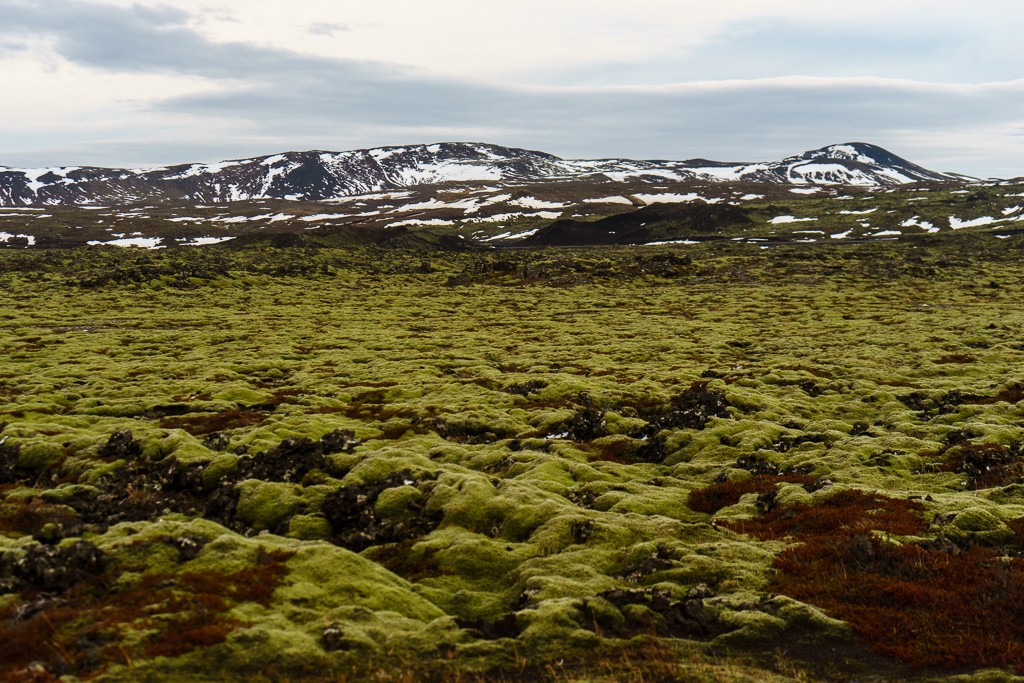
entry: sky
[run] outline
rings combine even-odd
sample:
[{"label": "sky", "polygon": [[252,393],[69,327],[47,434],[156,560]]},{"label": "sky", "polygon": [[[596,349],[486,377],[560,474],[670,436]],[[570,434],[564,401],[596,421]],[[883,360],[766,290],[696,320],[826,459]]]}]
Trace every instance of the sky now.
[{"label": "sky", "polygon": [[928,168],[987,177],[1024,177],[1024,3],[1020,0],[859,0],[855,4],[817,0],[518,0],[158,0],[0,0],[0,166],[144,166],[249,157],[291,150],[341,150],[444,141],[477,141],[541,150],[569,158],[713,159],[727,161],[768,161],[830,144],[855,141],[875,143]]}]

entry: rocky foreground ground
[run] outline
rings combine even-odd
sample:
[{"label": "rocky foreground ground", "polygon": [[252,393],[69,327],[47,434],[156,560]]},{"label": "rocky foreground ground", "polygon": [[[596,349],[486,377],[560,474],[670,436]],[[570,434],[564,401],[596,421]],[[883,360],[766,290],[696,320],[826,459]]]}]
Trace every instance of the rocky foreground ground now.
[{"label": "rocky foreground ground", "polygon": [[374,247],[323,249],[215,246],[146,252],[105,248],[0,253],[0,678],[7,680],[750,680],[1007,680],[1024,666],[1024,321],[1021,235],[946,235],[865,244],[730,244],[456,253]]}]

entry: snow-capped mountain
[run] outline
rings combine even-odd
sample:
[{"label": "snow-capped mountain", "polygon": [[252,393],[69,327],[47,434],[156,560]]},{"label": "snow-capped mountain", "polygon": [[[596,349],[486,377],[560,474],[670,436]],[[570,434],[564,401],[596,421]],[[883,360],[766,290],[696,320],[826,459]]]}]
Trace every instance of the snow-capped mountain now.
[{"label": "snow-capped mountain", "polygon": [[443,183],[467,184],[583,180],[594,182],[736,181],[794,185],[832,185],[891,186],[922,182],[962,182],[962,178],[927,170],[876,146],[864,143],[833,145],[774,162],[728,163],[698,159],[686,161],[640,161],[624,159],[567,160],[542,152],[478,143],[454,142],[340,152],[304,151],[213,163],[198,163],[146,169],[117,169],[86,167],[23,169],[0,167],[0,206],[55,205],[177,200],[210,203],[263,199],[321,200],[364,193]]}]

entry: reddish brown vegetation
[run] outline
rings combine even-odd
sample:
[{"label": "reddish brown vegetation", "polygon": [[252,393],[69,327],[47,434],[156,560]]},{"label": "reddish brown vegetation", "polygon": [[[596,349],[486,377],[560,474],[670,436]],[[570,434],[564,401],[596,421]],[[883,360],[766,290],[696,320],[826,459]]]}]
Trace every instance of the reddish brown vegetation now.
[{"label": "reddish brown vegetation", "polygon": [[1016,383],[1004,388],[994,395],[989,397],[983,397],[975,401],[969,402],[982,405],[990,405],[999,402],[1017,403],[1024,399],[1024,385]]},{"label": "reddish brown vegetation", "polygon": [[1019,444],[1009,447],[1001,444],[989,443],[980,444],[965,442],[955,449],[949,449],[945,463],[938,469],[966,474],[968,487],[973,490],[997,487],[1024,480],[1024,455]]},{"label": "reddish brown vegetation", "polygon": [[[898,544],[873,532],[908,535],[925,532],[921,503],[857,491],[844,491],[816,504],[776,508],[756,519],[726,524],[731,528],[764,538],[790,538],[800,542],[783,550],[774,563],[779,572],[772,587],[779,592],[820,607],[850,625],[873,651],[919,666],[953,668],[968,666],[1012,666],[1024,671],[1024,622],[1018,616],[1024,600],[1024,559],[1004,557],[1000,550],[976,546],[963,550],[949,543]],[[1010,523],[1021,540],[1024,521]]]},{"label": "reddish brown vegetation", "polygon": [[121,591],[113,590],[107,575],[76,584],[59,599],[16,604],[0,612],[0,679],[7,680],[25,674],[29,664],[41,662],[49,673],[92,676],[113,662],[129,663],[135,652],[127,652],[119,642],[121,630],[152,631],[145,641],[141,653],[148,657],[181,655],[194,649],[223,642],[230,631],[244,624],[224,614],[232,605],[248,601],[268,605],[274,591],[287,575],[286,561],[292,554],[279,551],[267,553],[261,551],[254,566],[229,574],[210,572],[188,572],[148,575],[132,587]]},{"label": "reddish brown vegetation", "polygon": [[847,490],[839,492],[820,502],[810,505],[805,504],[776,508],[755,519],[722,523],[733,530],[765,538],[777,539],[789,536],[798,536],[801,541],[810,536],[826,536],[857,534],[872,530],[882,531],[893,534],[906,535],[923,533],[928,526],[920,513],[925,507],[917,501],[894,499],[877,493],[867,493],[857,490]]},{"label": "reddish brown vegetation", "polygon": [[167,417],[161,420],[160,424],[161,428],[172,429],[179,428],[193,435],[203,435],[226,430],[255,425],[260,423],[267,419],[270,413],[262,411],[245,411],[232,410],[214,414],[190,416],[177,416]]},{"label": "reddish brown vegetation", "polygon": [[26,500],[12,499],[0,509],[0,532],[11,532],[23,535],[34,535],[40,533],[47,524],[54,524],[61,527],[70,527],[75,523],[77,515],[73,509],[67,506],[47,503],[41,499],[32,497]]},{"label": "reddish brown vegetation", "polygon": [[842,534],[832,538],[820,537],[787,549],[777,558],[775,566],[783,573],[775,584],[778,591],[816,605],[849,624],[872,649],[919,666],[961,667],[966,666],[1013,666],[1024,669],[1024,623],[1020,618],[1020,607],[1024,602],[1024,560],[1001,558],[996,550],[980,547],[951,552],[946,549],[926,549],[914,544],[899,545],[867,534]]},{"label": "reddish brown vegetation", "polygon": [[976,358],[968,354],[950,354],[938,358],[934,362],[937,364],[970,364],[976,362]]},{"label": "reddish brown vegetation", "polygon": [[746,480],[736,481],[729,480],[715,483],[693,491],[688,496],[687,503],[690,508],[696,511],[710,514],[714,514],[724,508],[737,504],[742,496],[751,493],[756,493],[760,496],[770,495],[775,491],[778,484],[784,482],[806,484],[811,484],[816,480],[813,476],[794,474],[783,474],[779,475],[758,475]]}]

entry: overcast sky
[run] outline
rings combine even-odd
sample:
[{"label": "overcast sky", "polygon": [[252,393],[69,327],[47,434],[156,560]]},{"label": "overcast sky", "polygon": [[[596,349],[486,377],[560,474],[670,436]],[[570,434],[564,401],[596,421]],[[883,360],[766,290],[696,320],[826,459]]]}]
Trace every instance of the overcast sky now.
[{"label": "overcast sky", "polygon": [[769,160],[836,142],[870,141],[932,169],[999,177],[1024,176],[1024,3],[1020,0],[859,0],[854,3],[813,0],[631,0],[333,0],[0,0],[0,166],[89,165],[118,166],[217,160],[304,149],[338,150],[451,140],[480,141],[543,150],[566,157],[707,158],[729,161]]}]

